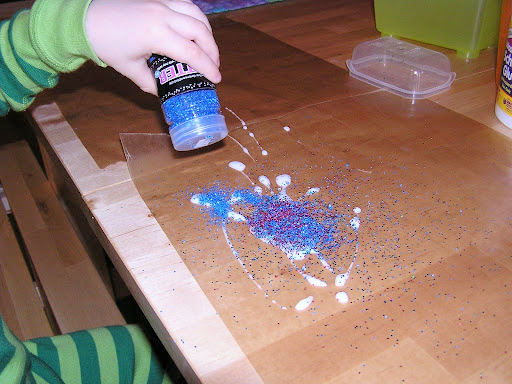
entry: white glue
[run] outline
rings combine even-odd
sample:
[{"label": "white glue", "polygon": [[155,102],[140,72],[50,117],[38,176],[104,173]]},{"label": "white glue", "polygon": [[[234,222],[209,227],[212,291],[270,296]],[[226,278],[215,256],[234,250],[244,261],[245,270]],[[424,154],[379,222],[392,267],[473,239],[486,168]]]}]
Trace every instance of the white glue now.
[{"label": "white glue", "polygon": [[495,113],[498,119],[505,125],[510,128],[512,128],[512,23],[510,24],[506,44],[505,53],[503,59],[503,65],[498,88],[495,107]]}]

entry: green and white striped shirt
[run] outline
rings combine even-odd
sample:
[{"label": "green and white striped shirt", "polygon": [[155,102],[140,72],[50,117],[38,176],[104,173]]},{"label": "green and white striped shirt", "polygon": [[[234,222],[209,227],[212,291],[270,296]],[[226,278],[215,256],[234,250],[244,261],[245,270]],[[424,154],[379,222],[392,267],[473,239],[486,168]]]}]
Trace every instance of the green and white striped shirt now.
[{"label": "green and white striped shirt", "polygon": [[164,372],[146,337],[139,327],[134,325],[106,327],[80,331],[57,336],[39,338],[21,342],[9,329],[0,315],[0,383],[11,384],[32,383],[43,384],[171,384],[170,379]]}]

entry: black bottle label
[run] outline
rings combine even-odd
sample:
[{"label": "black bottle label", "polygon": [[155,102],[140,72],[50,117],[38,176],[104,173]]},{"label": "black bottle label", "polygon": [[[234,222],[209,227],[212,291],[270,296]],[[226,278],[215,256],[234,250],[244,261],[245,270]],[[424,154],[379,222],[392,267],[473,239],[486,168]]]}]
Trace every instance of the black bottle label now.
[{"label": "black bottle label", "polygon": [[185,92],[202,89],[215,89],[215,84],[210,81],[185,63],[181,63],[167,57],[153,54],[148,61],[148,65],[154,75],[156,82],[159,96],[161,103],[172,97]]}]

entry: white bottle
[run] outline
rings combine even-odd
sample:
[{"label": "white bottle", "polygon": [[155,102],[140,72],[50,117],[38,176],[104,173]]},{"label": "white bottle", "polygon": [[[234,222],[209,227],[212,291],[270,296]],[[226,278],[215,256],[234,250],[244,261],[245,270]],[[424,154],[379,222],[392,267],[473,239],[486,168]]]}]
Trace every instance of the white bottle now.
[{"label": "white bottle", "polygon": [[498,88],[495,107],[495,113],[498,119],[505,125],[510,128],[512,128],[512,21],[508,33],[506,44],[505,53],[503,59],[503,65]]}]

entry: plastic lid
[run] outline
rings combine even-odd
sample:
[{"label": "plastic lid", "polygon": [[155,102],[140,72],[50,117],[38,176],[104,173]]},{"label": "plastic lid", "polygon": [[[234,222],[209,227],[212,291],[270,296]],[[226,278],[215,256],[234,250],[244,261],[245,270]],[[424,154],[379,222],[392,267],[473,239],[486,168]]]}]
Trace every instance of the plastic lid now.
[{"label": "plastic lid", "polygon": [[186,121],[178,125],[172,125],[169,130],[174,148],[178,151],[186,151],[200,148],[212,144],[221,140],[227,136],[228,132],[224,116],[220,115],[207,115]]},{"label": "plastic lid", "polygon": [[456,76],[456,72],[451,72],[450,60],[444,54],[406,42],[389,37],[382,37],[375,40],[361,43],[355,47],[352,56],[352,60],[347,60],[347,65],[351,76],[360,80],[398,95],[414,100],[429,97],[449,89]]}]

